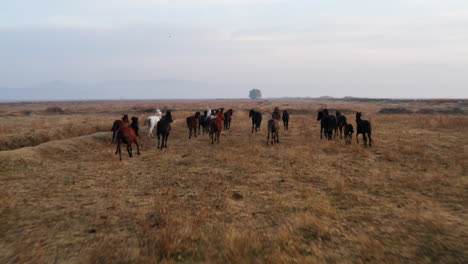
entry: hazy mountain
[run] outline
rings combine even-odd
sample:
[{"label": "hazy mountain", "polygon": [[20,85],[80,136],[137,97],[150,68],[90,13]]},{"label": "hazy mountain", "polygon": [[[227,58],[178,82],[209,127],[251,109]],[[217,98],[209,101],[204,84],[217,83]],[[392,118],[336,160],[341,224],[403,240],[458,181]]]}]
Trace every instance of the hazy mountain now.
[{"label": "hazy mountain", "polygon": [[[231,97],[236,95],[228,92],[233,89],[224,89],[218,86],[185,80],[167,79],[161,79],[159,80],[116,80],[97,83],[80,84],[61,81],[54,81],[23,87],[12,88],[0,87],[0,101],[19,100],[72,100],[77,99],[81,100],[88,99],[152,99],[201,98]],[[198,93],[193,91],[200,91]]]}]

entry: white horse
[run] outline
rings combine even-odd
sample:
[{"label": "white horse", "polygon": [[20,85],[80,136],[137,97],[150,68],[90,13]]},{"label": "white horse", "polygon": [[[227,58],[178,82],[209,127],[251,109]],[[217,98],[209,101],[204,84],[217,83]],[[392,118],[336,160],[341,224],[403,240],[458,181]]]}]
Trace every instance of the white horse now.
[{"label": "white horse", "polygon": [[152,116],[149,116],[145,121],[145,125],[149,128],[149,132],[148,137],[151,138],[152,136],[152,131],[157,124],[161,119],[162,117],[162,111],[161,113],[160,109],[156,109],[156,114]]}]

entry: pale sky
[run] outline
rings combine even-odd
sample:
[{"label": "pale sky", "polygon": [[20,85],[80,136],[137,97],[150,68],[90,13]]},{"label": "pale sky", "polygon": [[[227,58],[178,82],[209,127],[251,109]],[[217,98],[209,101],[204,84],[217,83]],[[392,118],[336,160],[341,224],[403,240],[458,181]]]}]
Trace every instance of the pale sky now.
[{"label": "pale sky", "polygon": [[[246,97],[250,89],[259,88],[265,97],[299,96],[313,96],[406,97],[421,97],[468,98],[468,0],[290,0],[39,0],[3,0],[0,4],[0,87],[19,87],[57,80],[74,83],[92,83],[113,80],[145,80],[174,79],[213,84],[238,90],[226,92],[227,97]],[[203,89],[186,97],[207,97]]]}]

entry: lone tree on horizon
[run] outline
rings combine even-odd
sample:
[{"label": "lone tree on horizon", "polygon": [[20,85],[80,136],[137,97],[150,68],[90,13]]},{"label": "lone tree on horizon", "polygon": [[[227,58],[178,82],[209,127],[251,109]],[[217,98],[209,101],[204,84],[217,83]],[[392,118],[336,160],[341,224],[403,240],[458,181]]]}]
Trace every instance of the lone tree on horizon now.
[{"label": "lone tree on horizon", "polygon": [[254,100],[257,99],[261,98],[262,96],[261,91],[258,89],[253,89],[249,91],[249,97]]}]

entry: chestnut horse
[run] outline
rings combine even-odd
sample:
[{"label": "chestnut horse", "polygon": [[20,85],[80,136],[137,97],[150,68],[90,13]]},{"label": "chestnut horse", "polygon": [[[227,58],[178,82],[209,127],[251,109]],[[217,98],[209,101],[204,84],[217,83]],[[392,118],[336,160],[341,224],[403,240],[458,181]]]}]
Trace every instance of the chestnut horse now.
[{"label": "chestnut horse", "polygon": [[129,121],[128,114],[123,114],[122,120],[115,120],[111,129],[112,133],[113,131],[112,139],[112,143],[116,142],[115,141],[116,132],[122,127],[126,127],[129,123]]},{"label": "chestnut horse", "polygon": [[[157,148],[161,150],[164,148],[167,148],[167,140],[170,133],[171,128],[171,124],[173,121],[172,116],[170,111],[168,110],[165,115],[157,124],[157,133],[158,143]],[[160,142],[160,136],[162,136],[162,141],[160,145]]]},{"label": "chestnut horse", "polygon": [[196,112],[194,116],[187,117],[186,120],[187,126],[189,130],[189,139],[190,139],[192,135],[192,131],[194,131],[194,137],[197,137],[197,130],[199,126],[200,118],[200,112]]},{"label": "chestnut horse", "polygon": [[134,128],[135,127],[136,127],[138,131],[138,125],[137,123],[138,119],[134,117],[131,118],[135,121],[133,122],[131,127],[124,126],[119,128],[117,132],[117,148],[115,154],[119,153],[119,159],[122,160],[121,153],[121,149],[120,145],[122,142],[126,144],[127,144],[127,149],[129,156],[129,157],[133,157],[131,143],[135,143],[137,147],[137,154],[140,155],[139,145],[138,141],[138,137]]},{"label": "chestnut horse", "polygon": [[213,145],[215,140],[219,145],[220,140],[220,135],[223,128],[224,115],[223,110],[219,110],[216,115],[216,117],[212,119],[209,126],[210,128],[209,133],[212,143]]}]

